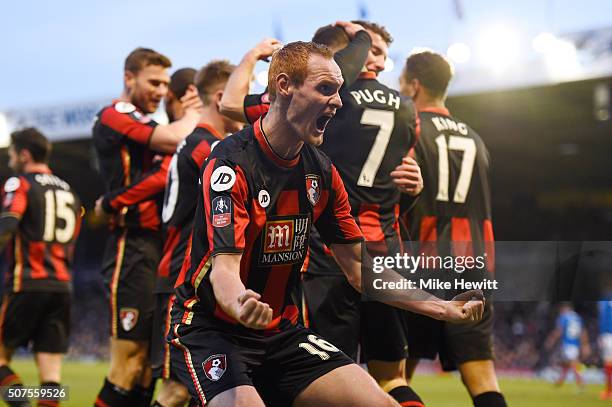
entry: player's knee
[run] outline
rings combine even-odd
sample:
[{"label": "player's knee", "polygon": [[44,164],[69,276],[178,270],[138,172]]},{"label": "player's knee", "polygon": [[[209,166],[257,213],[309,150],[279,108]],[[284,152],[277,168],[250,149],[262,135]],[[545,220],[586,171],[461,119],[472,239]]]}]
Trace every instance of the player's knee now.
[{"label": "player's knee", "polygon": [[405,365],[403,361],[393,362],[372,361],[368,363],[368,370],[370,374],[382,387],[384,382],[394,381],[401,380],[405,382]]},{"label": "player's knee", "polygon": [[166,407],[179,407],[184,405],[189,402],[190,396],[187,388],[180,383],[172,380],[169,380],[164,382],[157,397],[157,401],[161,404]]}]

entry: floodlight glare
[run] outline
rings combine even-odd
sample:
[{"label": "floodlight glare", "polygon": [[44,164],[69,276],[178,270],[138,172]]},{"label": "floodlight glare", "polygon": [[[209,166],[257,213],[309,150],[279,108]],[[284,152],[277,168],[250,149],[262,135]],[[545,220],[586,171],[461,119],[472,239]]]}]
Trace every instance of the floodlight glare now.
[{"label": "floodlight glare", "polygon": [[519,50],[519,42],[515,33],[505,27],[499,26],[493,28],[488,31],[484,32],[479,43],[478,51],[481,61],[496,71],[502,71],[518,58]]},{"label": "floodlight glare", "polygon": [[256,78],[257,83],[260,85],[264,87],[268,85],[268,70],[264,70],[257,73]]},{"label": "floodlight glare", "polygon": [[537,35],[532,41],[532,46],[535,51],[539,53],[545,53],[549,51],[554,45],[558,40],[552,33],[544,32]]},{"label": "floodlight glare", "polygon": [[453,62],[459,64],[465,63],[469,61],[471,57],[471,50],[467,44],[463,43],[453,43],[448,47],[447,52],[447,57]]}]

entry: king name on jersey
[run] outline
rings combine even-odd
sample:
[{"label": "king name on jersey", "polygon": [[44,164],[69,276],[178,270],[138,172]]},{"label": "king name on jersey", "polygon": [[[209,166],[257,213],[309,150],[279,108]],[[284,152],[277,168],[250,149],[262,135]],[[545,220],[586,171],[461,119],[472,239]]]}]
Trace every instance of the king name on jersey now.
[{"label": "king name on jersey", "polygon": [[291,264],[301,262],[304,258],[306,251],[308,239],[308,234],[310,229],[309,224],[310,219],[308,215],[297,215],[296,217],[283,219],[276,217],[266,222],[262,238],[263,246],[259,263],[266,266],[270,265]]},{"label": "king name on jersey", "polygon": [[465,123],[458,123],[447,117],[435,116],[430,119],[438,131],[450,130],[458,132],[463,135],[468,136],[468,129]]},{"label": "king name on jersey", "polygon": [[369,105],[376,104],[393,107],[395,110],[399,110],[400,106],[400,98],[398,95],[391,92],[380,89],[376,89],[372,91],[369,89],[359,89],[350,91],[351,96],[352,96],[357,104],[361,106],[364,102]]}]

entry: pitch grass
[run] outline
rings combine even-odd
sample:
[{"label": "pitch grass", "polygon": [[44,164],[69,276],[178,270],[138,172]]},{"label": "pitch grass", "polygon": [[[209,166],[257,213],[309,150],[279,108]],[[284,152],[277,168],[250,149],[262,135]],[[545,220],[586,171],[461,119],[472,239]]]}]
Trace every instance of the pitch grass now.
[{"label": "pitch grass", "polygon": [[[501,378],[500,382],[503,390],[511,407],[553,407],[578,406],[582,407],[601,406],[612,406],[612,400],[605,402],[598,399],[602,385],[589,385],[583,393],[577,393],[574,383],[567,383],[561,388],[555,388],[550,383],[533,379],[515,379]],[[65,362],[63,370],[63,384],[69,386],[69,393],[70,399],[62,404],[63,406],[86,407],[92,406],[96,395],[100,388],[108,367],[107,363]],[[472,403],[460,382],[459,376],[451,375],[438,376],[430,375],[417,376],[414,382],[414,387],[424,399],[428,407],[471,407]],[[27,385],[37,385],[38,381],[35,367],[33,361],[25,359],[15,361],[13,365],[14,370],[21,376]]]}]

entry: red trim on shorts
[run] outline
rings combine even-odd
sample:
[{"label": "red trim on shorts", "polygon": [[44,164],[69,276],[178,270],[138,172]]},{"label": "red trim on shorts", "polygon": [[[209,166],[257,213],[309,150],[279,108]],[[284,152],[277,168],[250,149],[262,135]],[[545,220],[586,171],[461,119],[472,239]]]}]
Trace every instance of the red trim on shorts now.
[{"label": "red trim on shorts", "polygon": [[94,406],[97,407],[112,407],[107,404],[98,396],[95,401]]}]

